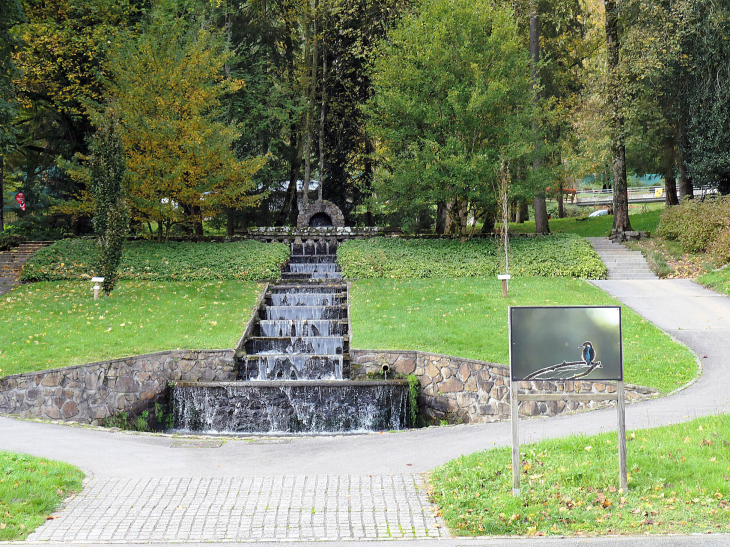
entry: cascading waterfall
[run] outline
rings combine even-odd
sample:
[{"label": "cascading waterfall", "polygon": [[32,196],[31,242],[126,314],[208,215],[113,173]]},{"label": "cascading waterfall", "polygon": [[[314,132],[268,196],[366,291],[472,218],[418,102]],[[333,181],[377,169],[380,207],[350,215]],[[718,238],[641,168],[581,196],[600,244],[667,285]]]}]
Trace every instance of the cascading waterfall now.
[{"label": "cascading waterfall", "polygon": [[[329,242],[319,245],[315,242],[301,247],[292,244],[290,263],[281,278],[291,283],[271,286],[253,334],[244,343],[245,355],[239,362],[239,382],[178,383],[173,392],[175,428],[182,431],[201,431],[211,433],[334,433],[406,428],[408,412],[408,382],[401,380],[382,382],[354,382],[349,380],[349,336],[347,316],[347,286],[329,281],[341,278]],[[312,280],[328,280],[316,284]]]},{"label": "cascading waterfall", "polygon": [[404,429],[404,418],[408,412],[408,399],[407,380],[396,381],[360,382],[345,381],[337,382],[253,382],[179,383],[175,390],[174,420],[177,427],[184,430],[212,433],[249,433],[254,432],[311,434],[377,431]]}]

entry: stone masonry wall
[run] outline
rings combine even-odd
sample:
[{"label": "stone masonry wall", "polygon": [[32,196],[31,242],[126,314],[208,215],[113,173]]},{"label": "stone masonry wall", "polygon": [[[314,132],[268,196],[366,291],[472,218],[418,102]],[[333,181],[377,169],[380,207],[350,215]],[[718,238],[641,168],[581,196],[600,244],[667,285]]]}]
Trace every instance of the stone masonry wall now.
[{"label": "stone masonry wall", "polygon": [[57,369],[8,376],[0,379],[0,413],[30,417],[72,421],[97,425],[104,419],[125,411],[133,417],[159,400],[164,396],[168,381],[229,381],[235,378],[234,350],[207,350],[197,351],[175,350]]},{"label": "stone masonry wall", "polygon": [[[350,349],[352,378],[363,377],[369,373],[380,373],[384,364],[388,365],[392,371],[404,374],[415,374],[420,381],[419,411],[426,420],[446,420],[450,423],[482,423],[510,419],[510,382],[509,367],[492,363],[417,351],[396,351],[356,350]],[[520,392],[541,393],[616,393],[616,386],[613,382],[582,381],[552,382],[544,381],[519,382]],[[523,416],[553,416],[564,413],[606,406],[615,402],[603,401],[580,402],[576,401],[522,401],[519,405],[519,413]],[[629,402],[650,398],[659,394],[657,390],[626,384],[625,389],[626,397]]]}]

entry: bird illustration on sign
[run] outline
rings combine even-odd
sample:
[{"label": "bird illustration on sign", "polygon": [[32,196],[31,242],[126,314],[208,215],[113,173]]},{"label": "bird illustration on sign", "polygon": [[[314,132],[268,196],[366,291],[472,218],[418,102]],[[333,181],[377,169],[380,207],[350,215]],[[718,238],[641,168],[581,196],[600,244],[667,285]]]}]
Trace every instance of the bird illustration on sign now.
[{"label": "bird illustration on sign", "polygon": [[578,346],[581,350],[581,360],[569,362],[565,360],[561,363],[542,368],[526,376],[523,380],[540,380],[542,375],[549,373],[550,379],[556,379],[554,374],[559,373],[562,380],[573,380],[585,377],[598,368],[603,368],[601,361],[596,361],[596,349],[591,341],[585,341],[582,345]]}]

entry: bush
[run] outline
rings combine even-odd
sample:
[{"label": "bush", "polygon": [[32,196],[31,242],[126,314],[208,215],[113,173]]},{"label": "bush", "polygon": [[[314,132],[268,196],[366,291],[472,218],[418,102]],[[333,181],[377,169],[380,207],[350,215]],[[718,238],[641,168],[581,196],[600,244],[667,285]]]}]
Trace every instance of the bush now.
[{"label": "bush", "polygon": [[17,247],[22,243],[26,242],[27,238],[21,235],[8,233],[0,233],[0,251],[7,251],[13,248]]},{"label": "bush", "polygon": [[[247,241],[232,243],[201,243],[175,242],[161,243],[145,241],[127,242],[119,270],[121,279],[132,280],[165,280],[169,281],[216,280],[251,280],[278,279],[282,266],[289,257],[289,246],[279,243],[262,243],[255,241]],[[28,261],[21,276],[21,281],[54,281],[87,279],[96,274],[93,267],[96,254],[95,241],[90,239],[66,239],[39,251]]]},{"label": "bush", "polygon": [[[450,278],[484,276],[494,276],[502,271],[503,253],[496,239],[476,239],[462,243],[456,240],[405,239],[374,238],[367,240],[350,240],[338,248],[338,261],[345,277],[362,279],[375,278]],[[606,277],[606,268],[589,243],[582,238],[571,234],[555,234],[550,236],[515,238],[511,240],[510,274],[531,276],[601,278]]]},{"label": "bush", "polygon": [[727,240],[725,236],[730,228],[730,197],[721,197],[704,201],[696,200],[688,200],[677,206],[668,208],[663,212],[657,233],[665,238],[678,241],[683,251],[690,253],[697,253],[712,249],[716,260],[720,260],[726,251],[722,251],[729,244],[720,242],[714,243],[717,238]]}]

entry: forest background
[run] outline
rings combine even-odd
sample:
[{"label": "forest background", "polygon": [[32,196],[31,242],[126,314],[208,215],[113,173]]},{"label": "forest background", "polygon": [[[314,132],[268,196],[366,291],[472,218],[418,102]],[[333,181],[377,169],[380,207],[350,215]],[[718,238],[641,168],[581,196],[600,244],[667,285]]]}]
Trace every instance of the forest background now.
[{"label": "forest background", "polygon": [[[614,190],[614,231],[631,229],[625,200],[627,174],[658,173],[664,178],[667,206],[693,194],[693,183],[730,192],[730,54],[730,3],[724,0],[477,0],[151,0],[5,0],[0,18],[0,197],[18,219],[11,229],[37,233],[85,233],[93,230],[90,170],[94,133],[111,116],[124,148],[124,190],[133,232],[162,240],[172,235],[202,235],[204,224],[231,234],[245,227],[294,224],[298,208],[318,196],[336,203],[351,225],[384,225],[409,231],[466,234],[468,223],[479,223],[487,233],[497,219],[500,188],[508,187],[512,218],[521,222],[532,210],[538,232],[549,232],[545,196],[557,196],[557,216],[564,216],[563,189],[591,182]],[[24,193],[27,211],[13,210],[16,192]],[[296,181],[313,191],[298,193]]]}]

